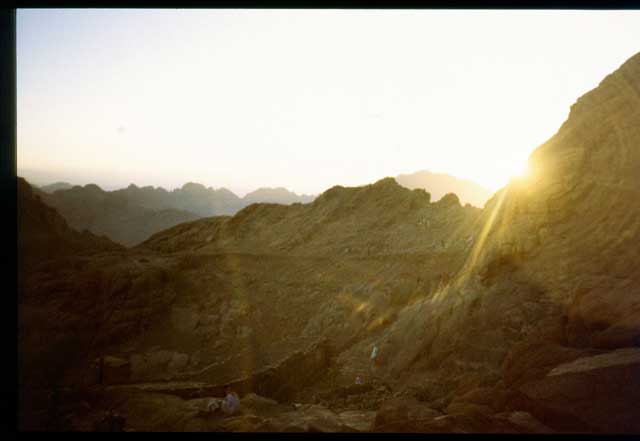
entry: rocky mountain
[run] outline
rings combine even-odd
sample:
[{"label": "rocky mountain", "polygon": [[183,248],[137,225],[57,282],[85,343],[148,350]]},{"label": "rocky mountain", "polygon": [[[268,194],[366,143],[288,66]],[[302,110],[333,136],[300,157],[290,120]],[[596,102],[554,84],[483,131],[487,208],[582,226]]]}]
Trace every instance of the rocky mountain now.
[{"label": "rocky mountain", "polygon": [[463,204],[468,203],[477,207],[483,207],[486,202],[491,198],[492,192],[476,183],[472,181],[460,179],[444,173],[435,173],[425,170],[409,174],[401,174],[396,177],[396,181],[401,185],[410,189],[424,189],[430,192],[434,200],[438,200],[448,193],[453,193],[457,195]]},{"label": "rocky mountain", "polygon": [[218,189],[208,188],[201,184],[191,182],[171,191],[167,191],[160,187],[155,189],[151,187],[145,187],[139,188],[132,184],[125,189],[119,190],[113,193],[120,194],[144,207],[157,209],[170,208],[192,212],[201,217],[217,215],[226,215],[235,213],[245,205],[239,197],[229,190],[222,188]]},{"label": "rocky mountain", "polygon": [[[640,246],[640,53],[578,100],[558,132],[530,156],[531,177],[514,181],[493,196],[482,209],[462,204],[452,193],[433,203],[425,190],[408,190],[389,178],[358,188],[333,187],[308,204],[252,204],[234,215],[199,219],[159,232],[133,249],[87,254],[84,250],[22,270],[19,280],[20,427],[86,430],[103,427],[106,408],[121,414],[125,430],[420,432],[550,433],[554,432],[639,433],[640,367]],[[229,417],[206,408],[227,386],[231,386],[241,395],[241,412]],[[376,364],[369,359],[374,344],[379,350]]]},{"label": "rocky mountain", "polygon": [[315,196],[303,194],[304,195],[298,195],[282,187],[276,188],[260,188],[245,195],[242,199],[246,204],[259,203],[274,203],[288,205],[295,203],[307,203],[312,202]]},{"label": "rocky mountain", "polygon": [[57,191],[52,194],[40,193],[43,202],[57,210],[71,227],[79,231],[87,230],[95,234],[107,236],[112,240],[126,246],[132,246],[146,239],[152,234],[180,223],[194,220],[201,217],[193,213],[182,210],[164,208],[160,209],[149,208],[138,204],[118,191],[108,192],[103,190],[95,184],[90,184],[83,187],[75,186],[70,189]]},{"label": "rocky mountain", "polygon": [[428,380],[419,386],[427,397],[436,397],[438,388],[447,385],[449,396],[478,405],[505,397],[504,407],[529,411],[546,424],[559,429],[614,432],[640,431],[638,411],[628,404],[639,397],[638,381],[629,381],[624,371],[640,367],[637,363],[640,328],[640,272],[637,267],[640,256],[640,184],[640,54],[635,55],[572,106],[568,119],[551,139],[534,151],[529,161],[533,174],[527,181],[514,181],[485,204],[482,216],[483,229],[465,265],[453,282],[421,305],[421,322],[433,325],[411,326],[416,317],[408,310],[394,323],[390,339],[412,334],[420,344],[408,348],[390,347],[389,376],[409,370]]},{"label": "rocky mountain", "polygon": [[163,209],[170,208],[192,212],[204,217],[219,215],[232,215],[249,204],[261,202],[288,204],[297,202],[306,203],[314,198],[306,195],[300,196],[283,188],[262,188],[248,194],[242,199],[226,188],[214,189],[198,183],[188,182],[180,188],[168,191],[160,187],[154,188],[149,186],[140,188],[132,184],[128,187],[114,192],[143,207],[153,209]]},{"label": "rocky mountain", "polygon": [[208,216],[233,214],[247,205],[257,202],[270,202],[284,204],[312,201],[313,197],[305,195],[299,196],[283,188],[271,189],[267,188],[259,189],[241,198],[225,188],[214,189],[195,183],[188,183],[177,189],[168,191],[160,187],[137,187],[134,183],[123,189],[112,191],[105,191],[94,184],[64,188],[64,183],[56,183],[39,189],[44,202],[57,210],[67,221],[71,227],[81,231],[86,229],[96,234],[105,235],[114,241],[127,246],[136,245],[155,233],[181,223]]},{"label": "rocky mountain", "polygon": [[99,252],[116,251],[122,248],[103,236],[99,237],[86,231],[79,232],[69,227],[65,220],[53,209],[42,203],[39,192],[35,191],[22,177],[17,179],[17,226],[18,256],[19,268],[28,267],[45,260],[78,254],[90,254]]},{"label": "rocky mountain", "polygon": [[38,189],[46,193],[53,193],[58,190],[65,190],[69,189],[73,187],[73,185],[67,182],[57,182],[50,184],[39,187]]}]

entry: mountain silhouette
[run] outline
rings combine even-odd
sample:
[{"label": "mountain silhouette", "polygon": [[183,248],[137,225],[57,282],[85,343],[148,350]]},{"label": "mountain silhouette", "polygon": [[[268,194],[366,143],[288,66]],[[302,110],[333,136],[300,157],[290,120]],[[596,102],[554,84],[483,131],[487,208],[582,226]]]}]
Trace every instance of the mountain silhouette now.
[{"label": "mountain silhouette", "polygon": [[492,196],[492,192],[476,183],[472,181],[460,179],[444,173],[435,173],[425,170],[409,174],[401,174],[396,177],[397,182],[401,185],[410,189],[414,189],[418,188],[423,189],[431,193],[433,200],[438,200],[448,193],[453,193],[457,195],[463,204],[468,203],[477,207],[483,207],[486,201]]},{"label": "mountain silhouette", "polygon": [[37,188],[46,193],[53,193],[58,190],[65,190],[69,189],[73,187],[73,185],[67,182],[57,182],[43,186]]}]

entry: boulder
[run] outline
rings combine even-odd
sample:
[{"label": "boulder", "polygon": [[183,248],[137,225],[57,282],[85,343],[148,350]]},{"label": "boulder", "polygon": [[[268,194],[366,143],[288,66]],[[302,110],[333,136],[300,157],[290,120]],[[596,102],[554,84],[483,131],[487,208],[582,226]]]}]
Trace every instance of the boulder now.
[{"label": "boulder", "polygon": [[640,299],[636,295],[620,296],[616,293],[605,290],[592,289],[580,291],[574,298],[572,303],[569,307],[568,314],[569,319],[568,334],[570,343],[574,345],[587,345],[609,350],[637,345],[637,341],[640,336]]},{"label": "boulder", "polygon": [[572,361],[585,356],[595,355],[599,352],[593,350],[568,347],[552,343],[541,341],[535,342],[524,342],[513,347],[505,359],[503,366],[503,372],[505,383],[508,387],[518,386],[526,382],[542,378],[554,367],[562,363]]},{"label": "boulder", "polygon": [[[622,348],[603,354],[580,358],[574,361],[558,365],[541,380],[529,382],[520,387],[520,391],[527,398],[531,413],[549,426],[572,431],[620,433],[640,433],[640,411],[638,405],[640,398],[640,348]],[[568,422],[572,422],[571,426],[567,427]]]}]

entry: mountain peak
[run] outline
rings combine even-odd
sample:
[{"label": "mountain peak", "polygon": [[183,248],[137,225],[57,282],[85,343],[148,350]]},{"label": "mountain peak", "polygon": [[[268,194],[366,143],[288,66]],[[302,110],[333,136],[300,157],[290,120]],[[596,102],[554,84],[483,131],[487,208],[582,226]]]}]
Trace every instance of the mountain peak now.
[{"label": "mountain peak", "polygon": [[181,190],[191,192],[203,192],[207,190],[207,189],[203,184],[192,182],[186,182],[181,188]]},{"label": "mountain peak", "polygon": [[69,189],[73,187],[73,185],[67,182],[63,182],[59,181],[38,188],[40,190],[47,193],[53,193],[56,191]]},{"label": "mountain peak", "polygon": [[373,185],[377,187],[387,186],[398,187],[400,186],[394,177],[385,177],[375,182]]},{"label": "mountain peak", "polygon": [[454,193],[448,193],[440,199],[437,203],[439,203],[443,205],[461,205],[458,196]]},{"label": "mountain peak", "polygon": [[96,184],[92,183],[88,184],[81,188],[83,188],[88,191],[93,192],[100,193],[104,192],[104,190]]}]

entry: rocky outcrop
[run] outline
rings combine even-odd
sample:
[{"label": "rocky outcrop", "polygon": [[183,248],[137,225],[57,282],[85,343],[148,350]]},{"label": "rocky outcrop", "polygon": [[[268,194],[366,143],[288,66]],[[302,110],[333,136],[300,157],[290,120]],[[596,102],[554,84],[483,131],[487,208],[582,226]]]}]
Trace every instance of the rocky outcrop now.
[{"label": "rocky outcrop", "polygon": [[391,178],[385,178],[373,184],[355,188],[333,187],[315,199],[313,203],[288,206],[268,204],[255,204],[245,208],[230,218],[212,218],[178,226],[155,235],[140,247],[160,252],[223,250],[227,252],[291,255],[328,255],[373,256],[395,254],[428,253],[433,254],[437,251],[451,250],[463,255],[468,248],[467,237],[477,234],[476,222],[481,210],[471,207],[460,207],[456,195],[450,195],[442,201],[432,204],[428,195],[422,191],[410,191],[400,186]]},{"label": "rocky outcrop", "polygon": [[589,428],[606,433],[640,433],[640,423],[637,405],[640,399],[640,380],[637,375],[640,370],[640,348],[624,348],[598,355],[582,358],[556,366],[543,379],[526,383],[520,387],[520,391],[532,402],[530,412],[538,416],[540,420],[553,427],[561,427],[568,421],[575,421],[577,427]]},{"label": "rocky outcrop", "polygon": [[[274,366],[267,366],[257,370],[246,377],[212,387],[218,395],[222,395],[226,387],[230,387],[239,394],[255,393],[259,395],[275,399],[279,401],[288,401],[299,390],[312,383],[322,376],[332,363],[332,349],[326,339],[313,345],[305,351],[296,351]],[[198,380],[207,379],[214,382],[217,376],[211,374],[207,369],[196,374],[187,376]]]},{"label": "rocky outcrop", "polygon": [[17,180],[17,215],[18,265],[19,271],[45,260],[64,256],[83,255],[91,255],[122,250],[122,248],[105,237],[99,237],[87,232],[80,233],[71,229],[63,218],[53,209],[44,204],[41,199],[41,193],[35,192],[29,184],[20,176]]}]

